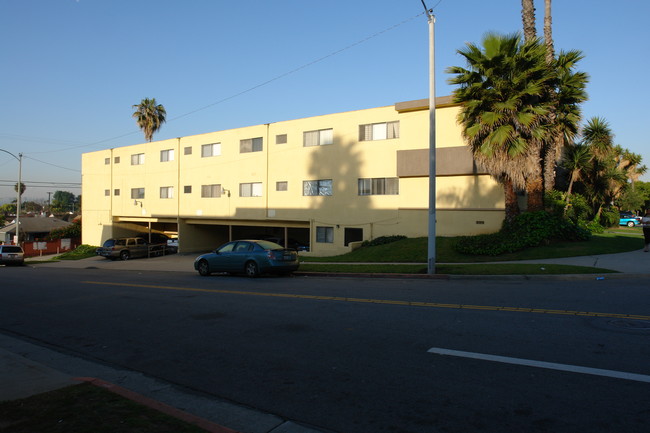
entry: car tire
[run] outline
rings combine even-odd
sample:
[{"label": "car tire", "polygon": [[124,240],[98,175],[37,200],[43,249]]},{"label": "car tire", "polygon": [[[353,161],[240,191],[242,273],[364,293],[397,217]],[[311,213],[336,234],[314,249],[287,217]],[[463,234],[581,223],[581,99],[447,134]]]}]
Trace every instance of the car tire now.
[{"label": "car tire", "polygon": [[259,268],[257,264],[253,261],[249,261],[245,264],[245,268],[244,268],[246,276],[247,276],[251,278],[257,277],[259,274]]},{"label": "car tire", "polygon": [[628,223],[627,221],[627,226],[630,227],[634,227],[635,225],[633,221],[629,221]]},{"label": "car tire", "polygon": [[209,269],[209,265],[207,261],[205,260],[201,260],[198,264],[197,268],[199,275],[204,276],[209,276],[211,273]]},{"label": "car tire", "polygon": [[120,252],[120,260],[125,261],[129,259],[130,258],[130,254],[129,251],[125,250],[124,250]]}]

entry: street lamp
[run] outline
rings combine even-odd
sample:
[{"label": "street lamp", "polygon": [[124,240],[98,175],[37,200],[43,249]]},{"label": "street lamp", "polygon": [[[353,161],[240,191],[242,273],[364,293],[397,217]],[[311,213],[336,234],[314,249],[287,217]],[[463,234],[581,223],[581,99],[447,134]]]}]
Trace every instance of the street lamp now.
[{"label": "street lamp", "polygon": [[16,221],[16,244],[20,246],[20,216],[21,200],[22,178],[22,153],[19,153],[17,156],[10,152],[1,148],[0,151],[4,152],[10,155],[16,159],[19,163],[18,179],[17,190],[17,198]]}]

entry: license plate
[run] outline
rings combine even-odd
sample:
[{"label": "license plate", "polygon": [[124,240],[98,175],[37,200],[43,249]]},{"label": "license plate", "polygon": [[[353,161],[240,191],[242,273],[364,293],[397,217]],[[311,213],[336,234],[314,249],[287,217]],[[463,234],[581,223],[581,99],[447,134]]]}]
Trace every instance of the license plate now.
[{"label": "license plate", "polygon": [[293,256],[291,255],[284,255],[284,260],[293,260]]}]

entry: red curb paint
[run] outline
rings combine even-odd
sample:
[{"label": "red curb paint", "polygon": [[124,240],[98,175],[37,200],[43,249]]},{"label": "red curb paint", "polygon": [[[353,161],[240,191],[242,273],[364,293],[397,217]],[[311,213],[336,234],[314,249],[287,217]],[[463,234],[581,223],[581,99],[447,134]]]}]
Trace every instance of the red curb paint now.
[{"label": "red curb paint", "polygon": [[128,399],[178,419],[200,427],[210,433],[241,433],[239,432],[204,419],[192,414],[185,412],[167,404],[160,402],[106,381],[91,377],[76,377],[74,380],[85,382],[104,389]]}]

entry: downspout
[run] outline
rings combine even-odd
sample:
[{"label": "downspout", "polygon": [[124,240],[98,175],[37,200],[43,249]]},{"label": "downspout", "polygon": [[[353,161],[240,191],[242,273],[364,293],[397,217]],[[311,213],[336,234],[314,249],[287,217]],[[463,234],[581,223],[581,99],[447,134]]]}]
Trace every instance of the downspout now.
[{"label": "downspout", "polygon": [[181,137],[177,137],[177,142],[177,202],[176,216],[177,222],[177,230],[178,248],[177,252],[182,252],[181,248],[180,237],[180,198],[181,194],[180,190],[181,182],[181,151],[180,153],[181,145]]}]

